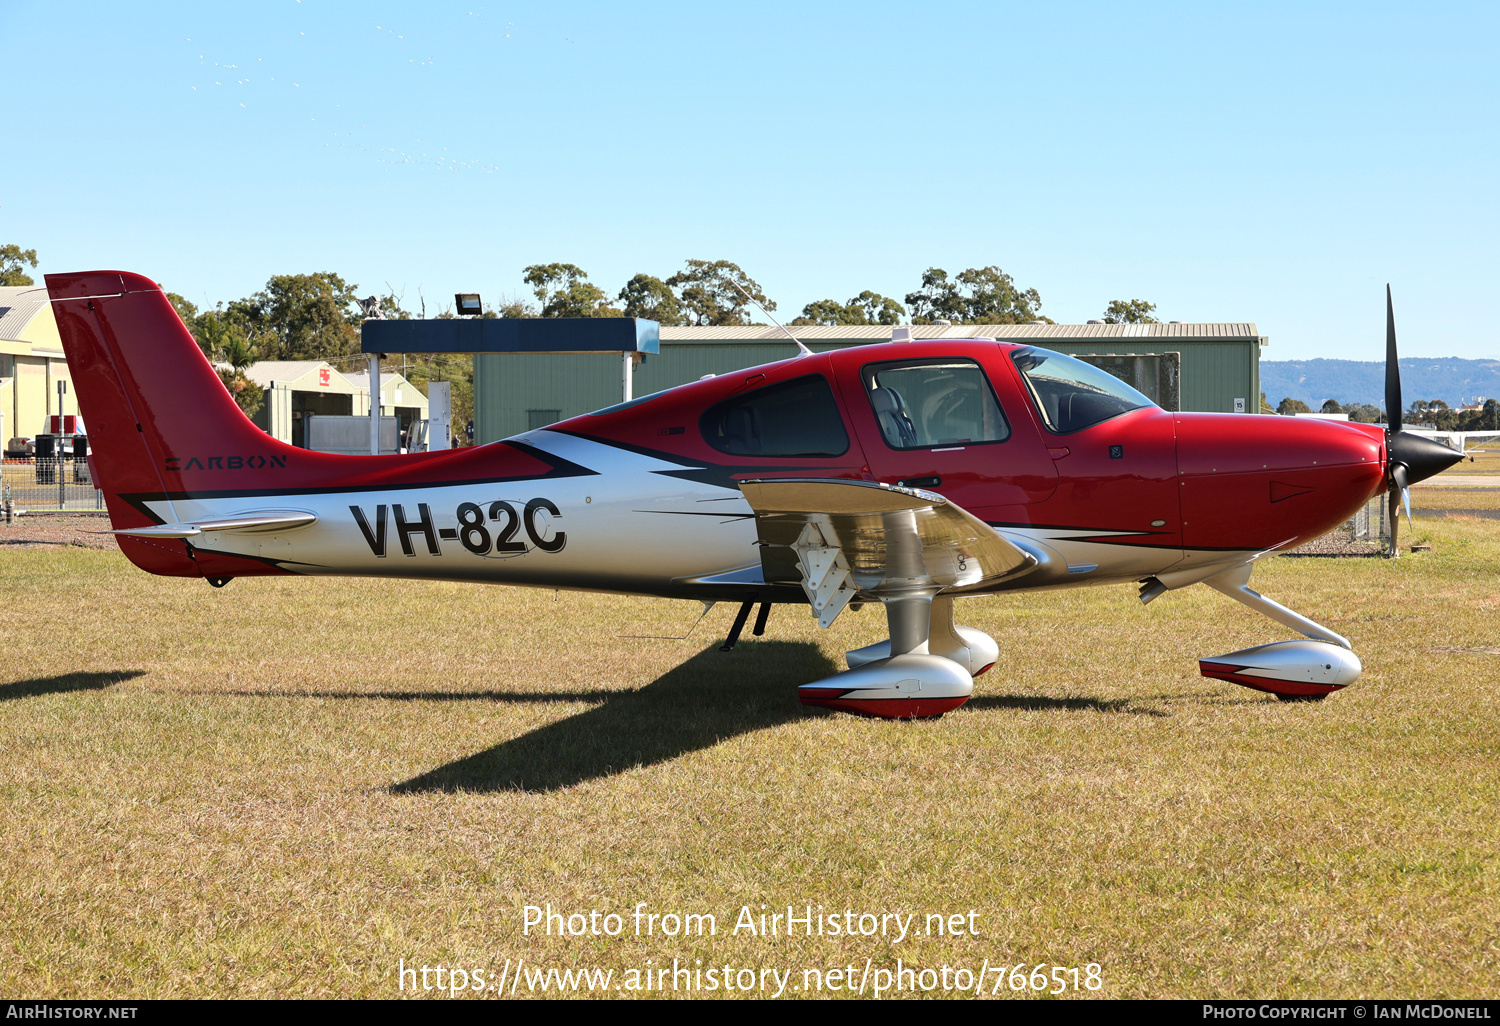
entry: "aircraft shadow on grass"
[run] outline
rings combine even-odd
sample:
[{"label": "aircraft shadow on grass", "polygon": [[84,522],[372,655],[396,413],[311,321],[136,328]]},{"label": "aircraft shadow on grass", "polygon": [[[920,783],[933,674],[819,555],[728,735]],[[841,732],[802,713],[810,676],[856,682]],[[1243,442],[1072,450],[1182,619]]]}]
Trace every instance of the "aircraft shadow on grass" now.
[{"label": "aircraft shadow on grass", "polygon": [[[643,688],[630,692],[604,691],[558,694],[470,693],[503,701],[598,701],[595,707],[390,787],[393,793],[522,790],[536,793],[556,790],[637,767],[661,763],[745,733],[830,712],[799,705],[794,690],[799,683],[831,675],[838,669],[811,643],[760,641],[744,645],[729,657],[711,646]],[[1119,713],[1156,716],[1172,715],[1159,709],[1132,707],[1130,701],[979,694],[966,705],[980,709]],[[382,697],[446,699],[464,696],[401,693]]]},{"label": "aircraft shadow on grass", "polygon": [[46,678],[0,684],[0,702],[45,695],[91,690],[102,690],[119,683],[144,675],[144,670],[72,673]]},{"label": "aircraft shadow on grass", "polygon": [[[813,643],[758,641],[740,646],[732,655],[720,654],[716,643],[637,691],[585,692],[574,699],[598,700],[600,705],[390,787],[393,793],[477,791],[554,791],[637,767],[658,764],[742,734],[825,713],[798,704],[795,686],[838,671]],[[517,699],[535,701],[553,696],[517,695]]]}]

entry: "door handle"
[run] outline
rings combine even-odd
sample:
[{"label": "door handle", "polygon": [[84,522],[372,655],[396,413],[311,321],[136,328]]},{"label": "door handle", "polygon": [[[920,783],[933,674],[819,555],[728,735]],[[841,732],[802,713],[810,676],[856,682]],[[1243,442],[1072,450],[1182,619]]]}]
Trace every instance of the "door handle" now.
[{"label": "door handle", "polygon": [[929,489],[939,487],[943,481],[939,475],[934,474],[930,475],[899,480],[898,484],[904,487]]}]

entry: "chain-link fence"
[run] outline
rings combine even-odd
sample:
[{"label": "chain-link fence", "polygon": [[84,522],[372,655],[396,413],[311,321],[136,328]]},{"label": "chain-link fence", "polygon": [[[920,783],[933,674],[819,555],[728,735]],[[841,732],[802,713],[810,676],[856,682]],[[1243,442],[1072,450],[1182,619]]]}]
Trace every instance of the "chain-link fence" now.
[{"label": "chain-link fence", "polygon": [[1351,519],[1327,534],[1290,552],[1291,555],[1346,556],[1355,555],[1391,555],[1391,537],[1387,496],[1382,495],[1371,499]]},{"label": "chain-link fence", "polygon": [[17,511],[94,512],[104,509],[102,493],[94,487],[87,463],[83,460],[65,456],[0,461],[0,507]]}]

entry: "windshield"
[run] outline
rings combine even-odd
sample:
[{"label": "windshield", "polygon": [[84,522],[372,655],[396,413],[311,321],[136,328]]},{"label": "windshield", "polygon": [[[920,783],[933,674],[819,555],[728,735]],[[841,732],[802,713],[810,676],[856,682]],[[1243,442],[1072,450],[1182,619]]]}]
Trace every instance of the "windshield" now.
[{"label": "windshield", "polygon": [[1056,434],[1066,434],[1078,431],[1129,411],[1153,405],[1147,397],[1106,371],[1059,353],[1027,346],[1012,353],[1012,359],[1020,372],[1048,429]]}]

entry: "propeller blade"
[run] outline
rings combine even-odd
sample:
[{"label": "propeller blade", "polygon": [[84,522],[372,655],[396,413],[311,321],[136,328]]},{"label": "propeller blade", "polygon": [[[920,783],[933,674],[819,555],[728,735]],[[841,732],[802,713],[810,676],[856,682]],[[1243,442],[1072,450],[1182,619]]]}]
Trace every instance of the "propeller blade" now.
[{"label": "propeller blade", "polygon": [[1398,535],[1399,531],[1399,511],[1397,505],[1398,500],[1396,491],[1392,489],[1388,497],[1388,515],[1387,520],[1390,532],[1391,558],[1397,558],[1400,552]]},{"label": "propeller blade", "polygon": [[1408,525],[1414,528],[1414,524],[1412,518],[1410,496],[1410,492],[1409,488],[1402,487],[1401,492],[1401,496],[1404,504],[1408,519]]},{"label": "propeller blade", "polygon": [[1430,478],[1463,459],[1463,455],[1431,439],[1403,431],[1402,419],[1403,405],[1391,288],[1387,284],[1387,336],[1385,393],[1387,420],[1387,468],[1393,538],[1398,510],[1395,495],[1402,494],[1411,522],[1409,485]]},{"label": "propeller blade", "polygon": [[1402,415],[1403,407],[1391,289],[1387,284],[1387,337],[1385,399],[1389,433],[1394,434],[1402,431]]}]

